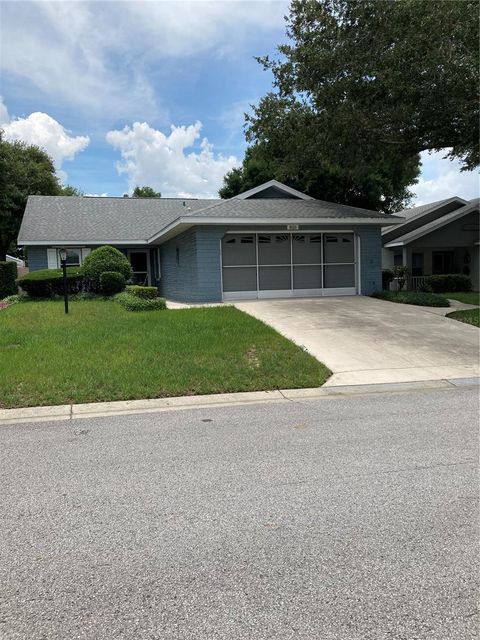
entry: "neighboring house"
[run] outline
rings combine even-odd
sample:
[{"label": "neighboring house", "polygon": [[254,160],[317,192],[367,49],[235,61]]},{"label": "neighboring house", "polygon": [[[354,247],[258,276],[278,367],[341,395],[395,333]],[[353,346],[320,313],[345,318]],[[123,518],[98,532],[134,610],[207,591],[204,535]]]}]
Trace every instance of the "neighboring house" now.
[{"label": "neighboring house", "polygon": [[17,267],[17,274],[18,276],[22,276],[28,273],[28,269],[25,265],[25,263],[23,260],[7,254],[6,257],[6,261],[8,262],[12,262],[16,263]]},{"label": "neighboring house", "polygon": [[6,257],[6,261],[9,262],[15,262],[17,265],[17,267],[24,267],[25,265],[24,261],[20,259],[13,256],[7,254]]},{"label": "neighboring house", "polygon": [[409,270],[409,288],[416,289],[428,275],[459,273],[467,274],[471,278],[473,290],[479,290],[479,198],[469,201],[457,197],[453,197],[443,200],[402,211],[396,215],[404,216],[405,220],[402,224],[384,228],[382,232],[383,252],[383,268],[387,269],[397,265],[406,265]]},{"label": "neighboring house", "polygon": [[63,247],[68,248],[68,263],[78,266],[93,248],[107,244],[117,247],[128,257],[133,269],[133,281],[158,285],[162,296],[175,300],[199,302],[247,298],[369,294],[381,287],[381,227],[402,222],[402,218],[362,209],[316,200],[274,180],[228,200],[201,200],[185,198],[132,198],[29,196],[17,243],[28,248],[29,270],[59,267],[58,251]]}]

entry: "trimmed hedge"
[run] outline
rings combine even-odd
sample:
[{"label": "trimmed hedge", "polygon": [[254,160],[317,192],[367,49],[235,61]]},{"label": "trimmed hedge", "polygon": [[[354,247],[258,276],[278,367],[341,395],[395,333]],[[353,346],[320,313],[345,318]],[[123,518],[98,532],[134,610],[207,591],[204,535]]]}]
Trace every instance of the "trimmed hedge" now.
[{"label": "trimmed hedge", "polygon": [[2,261],[0,264],[0,299],[4,298],[8,296],[13,295],[17,293],[17,287],[16,283],[17,273],[17,266],[15,262]]},{"label": "trimmed hedge", "polygon": [[372,297],[393,302],[413,305],[435,307],[449,307],[450,305],[449,301],[445,297],[433,293],[429,293],[409,291],[377,291],[370,295]]},{"label": "trimmed hedge", "polygon": [[[36,298],[45,298],[52,297],[56,295],[63,295],[63,273],[62,269],[46,269],[31,272],[17,279],[15,283],[31,297]],[[69,294],[74,294],[83,290],[83,277],[79,270],[78,266],[67,267],[67,285]]]},{"label": "trimmed hedge", "polygon": [[467,292],[472,290],[472,284],[470,279],[468,276],[461,274],[448,274],[446,275],[433,275],[426,278],[425,282],[431,289],[435,293],[458,292]]},{"label": "trimmed hedge", "polygon": [[136,297],[144,299],[155,299],[158,295],[158,291],[157,287],[148,286],[132,285],[126,285],[126,292]]},{"label": "trimmed hedge", "polygon": [[113,271],[106,271],[100,275],[100,290],[102,294],[106,296],[110,296],[119,293],[125,289],[125,279],[124,274]]},{"label": "trimmed hedge", "polygon": [[85,258],[81,268],[82,274],[91,281],[92,288],[96,290],[100,290],[100,278],[102,273],[107,272],[114,272],[121,273],[127,281],[132,276],[132,269],[127,257],[117,249],[108,245],[104,245],[94,250]]},{"label": "trimmed hedge", "polygon": [[161,310],[166,309],[166,302],[164,298],[157,297],[153,298],[143,298],[133,295],[125,290],[124,292],[120,293],[115,296],[115,300],[128,311],[138,311]]}]

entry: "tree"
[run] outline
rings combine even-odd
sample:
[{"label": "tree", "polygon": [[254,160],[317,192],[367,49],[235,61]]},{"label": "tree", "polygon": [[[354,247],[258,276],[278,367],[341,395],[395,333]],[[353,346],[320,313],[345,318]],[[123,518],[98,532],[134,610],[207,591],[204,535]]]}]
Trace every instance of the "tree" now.
[{"label": "tree", "polygon": [[29,195],[58,195],[60,188],[53,162],[45,152],[36,146],[31,146],[19,141],[9,142],[4,139],[0,130],[0,261],[5,260],[8,249],[16,240],[26,204]]},{"label": "tree", "polygon": [[84,192],[77,188],[73,186],[69,185],[62,185],[59,189],[59,195],[68,196],[83,196]]},{"label": "tree", "polygon": [[148,186],[143,186],[141,187],[137,185],[133,191],[132,197],[137,198],[161,198],[161,193],[155,191],[152,187]]},{"label": "tree", "polygon": [[271,175],[316,197],[393,212],[408,200],[408,185],[415,183],[419,170],[419,152],[450,148],[449,157],[460,159],[465,170],[478,165],[478,0],[403,0],[397,3],[386,0],[293,0],[287,20],[287,33],[291,42],[278,48],[280,56],[272,61],[267,57],[258,60],[274,75],[274,90],[266,95],[247,117],[247,139],[253,148],[240,170],[227,174],[222,193],[245,190],[252,158],[267,160]]}]

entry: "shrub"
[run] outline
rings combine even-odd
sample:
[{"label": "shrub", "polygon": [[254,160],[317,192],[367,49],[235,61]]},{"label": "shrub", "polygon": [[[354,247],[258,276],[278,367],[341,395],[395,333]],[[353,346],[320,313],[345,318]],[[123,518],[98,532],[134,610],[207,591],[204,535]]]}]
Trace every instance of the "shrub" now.
[{"label": "shrub", "polygon": [[426,282],[434,293],[457,292],[467,292],[472,290],[472,284],[470,279],[468,276],[461,274],[449,274],[445,275],[433,275],[426,278]]},{"label": "shrub", "polygon": [[122,291],[125,289],[125,279],[124,274],[113,271],[106,271],[101,274],[100,279],[100,290],[103,295],[108,296],[113,295]]},{"label": "shrub", "polygon": [[144,299],[155,299],[158,295],[158,291],[157,287],[147,286],[131,285],[127,285],[126,290],[128,293],[136,297]]},{"label": "shrub", "polygon": [[417,288],[417,292],[432,293],[433,291],[431,285],[427,282],[425,281],[419,284]]},{"label": "shrub", "polygon": [[100,278],[102,273],[107,272],[114,272],[121,273],[127,281],[132,276],[132,269],[128,260],[119,250],[110,246],[106,245],[93,250],[85,259],[81,268],[83,275],[90,280],[94,290],[100,290]]},{"label": "shrub", "polygon": [[17,278],[17,266],[15,262],[6,262],[2,261],[0,264],[0,299],[17,293],[16,276]]},{"label": "shrub", "polygon": [[388,269],[386,269],[382,271],[382,289],[384,290],[388,290],[390,284],[394,278],[394,274],[392,270]]},{"label": "shrub", "polygon": [[143,298],[133,295],[125,290],[124,292],[120,293],[115,296],[115,300],[128,311],[137,311],[160,310],[166,309],[166,302],[164,298],[157,297],[153,298]]},{"label": "shrub", "polygon": [[[43,298],[52,297],[56,295],[63,295],[63,269],[46,269],[31,272],[21,277],[16,280],[17,285],[31,297],[38,298]],[[67,282],[68,292],[71,294],[77,293],[83,289],[83,277],[79,270],[79,267],[67,267]]]},{"label": "shrub", "polygon": [[392,271],[393,275],[397,280],[399,292],[402,290],[406,283],[409,271],[405,265],[398,265],[394,266]]},{"label": "shrub", "polygon": [[434,307],[449,307],[450,303],[445,297],[432,293],[409,291],[377,291],[370,295],[372,297],[393,302],[416,305]]}]

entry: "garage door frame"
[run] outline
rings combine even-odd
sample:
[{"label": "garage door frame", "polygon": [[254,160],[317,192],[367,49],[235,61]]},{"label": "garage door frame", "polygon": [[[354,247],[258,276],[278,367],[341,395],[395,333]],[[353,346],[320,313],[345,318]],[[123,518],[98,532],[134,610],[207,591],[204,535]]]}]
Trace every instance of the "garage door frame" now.
[{"label": "garage door frame", "polygon": [[[353,230],[302,230],[286,231],[282,230],[248,231],[227,231],[220,240],[220,264],[222,299],[226,301],[230,300],[253,299],[284,298],[315,297],[347,295],[356,295],[361,293],[360,246],[360,238]],[[324,284],[325,266],[338,266],[342,265],[353,264],[355,283],[353,287],[326,288],[326,287],[311,289],[294,289],[294,266],[319,266],[321,273],[321,284]],[[258,238],[263,235],[290,235],[290,264],[284,263],[277,265],[259,265],[258,250]],[[223,243],[225,238],[230,235],[239,236],[254,236],[255,254],[255,264],[241,265],[224,265],[223,254]],[[324,235],[346,234],[353,236],[354,261],[346,263],[326,263],[324,253]],[[293,237],[295,235],[321,235],[321,262],[310,265],[294,263],[293,248]],[[289,266],[291,271],[290,280],[291,289],[283,289],[261,290],[259,286],[259,269],[263,266]],[[256,289],[245,291],[224,291],[224,268],[228,269],[243,268],[256,269]]]}]

